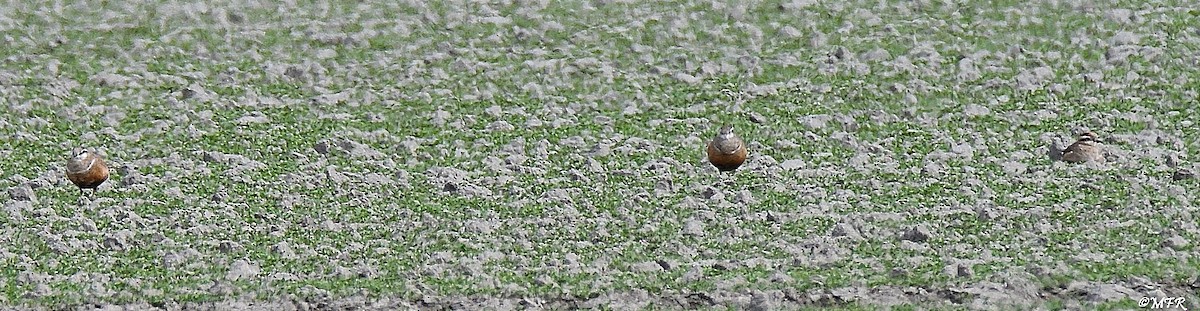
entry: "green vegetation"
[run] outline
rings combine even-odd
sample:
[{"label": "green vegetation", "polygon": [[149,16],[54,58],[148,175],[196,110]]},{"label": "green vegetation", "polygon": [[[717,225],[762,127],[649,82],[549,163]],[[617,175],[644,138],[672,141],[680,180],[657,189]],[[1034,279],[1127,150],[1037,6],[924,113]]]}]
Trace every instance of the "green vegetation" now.
[{"label": "green vegetation", "polygon": [[[607,293],[643,290],[652,296],[702,292],[792,289],[801,294],[850,287],[916,287],[932,292],[1033,269],[1052,271],[1029,276],[1043,288],[1060,288],[1075,280],[1115,283],[1141,277],[1168,286],[1184,286],[1200,272],[1200,262],[1172,255],[1195,250],[1200,233],[1180,225],[1195,222],[1196,180],[1173,181],[1167,155],[1187,161],[1199,152],[1194,67],[1196,10],[1166,9],[1121,23],[1105,4],[1089,9],[1015,1],[982,5],[844,2],[793,8],[791,3],[690,2],[465,4],[433,3],[422,6],[366,1],[337,1],[292,8],[229,3],[196,7],[108,1],[49,10],[31,2],[7,15],[16,25],[0,26],[4,112],[0,120],[0,189],[32,185],[37,199],[28,206],[9,201],[0,217],[5,267],[0,279],[0,303],[46,306],[103,303],[216,301],[243,297],[322,296],[594,298]],[[95,196],[82,200],[61,174],[67,150],[79,144],[100,149],[113,167],[113,177]],[[1099,131],[1116,155],[1107,165],[1053,163],[1044,155],[1050,139],[1066,141],[1079,126]],[[731,123],[751,145],[752,161],[734,174],[718,174],[701,159],[717,123]],[[931,231],[927,241],[901,241],[902,234],[921,224]],[[951,276],[945,268],[963,259],[972,261],[968,276]],[[242,259],[258,272],[233,278],[230,266]],[[1134,40],[1129,56],[1119,60],[1111,41]],[[831,307],[871,310],[869,302],[834,300]],[[1052,296],[1042,307],[1068,309],[1070,296]],[[860,231],[856,236],[833,236],[839,223]],[[1174,250],[1164,244],[1174,235],[1192,243]],[[1132,308],[1129,300],[1099,303],[1098,308]],[[779,163],[802,159],[800,168],[784,170]],[[766,118],[761,124],[750,121],[750,112]]]}]

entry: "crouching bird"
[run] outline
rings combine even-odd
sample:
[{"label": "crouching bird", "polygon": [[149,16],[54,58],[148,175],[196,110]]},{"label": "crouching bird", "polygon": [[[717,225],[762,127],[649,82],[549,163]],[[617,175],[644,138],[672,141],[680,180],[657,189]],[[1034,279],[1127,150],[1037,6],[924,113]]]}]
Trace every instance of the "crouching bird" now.
[{"label": "crouching bird", "polygon": [[79,188],[82,195],[85,189],[91,188],[94,194],[99,186],[109,178],[109,170],[100,156],[95,154],[84,148],[75,148],[72,152],[73,157],[68,160],[66,170],[66,177]]},{"label": "crouching bird", "polygon": [[742,139],[734,133],[732,125],[724,125],[719,132],[709,143],[707,147],[707,154],[709,162],[719,170],[723,172],[736,170],[746,160],[748,153],[745,144]]},{"label": "crouching bird", "polygon": [[1104,163],[1105,159],[1102,148],[1098,141],[1098,137],[1094,132],[1088,131],[1081,134],[1078,140],[1074,143],[1066,148],[1062,152],[1062,160],[1067,162],[1076,163],[1091,162]]}]

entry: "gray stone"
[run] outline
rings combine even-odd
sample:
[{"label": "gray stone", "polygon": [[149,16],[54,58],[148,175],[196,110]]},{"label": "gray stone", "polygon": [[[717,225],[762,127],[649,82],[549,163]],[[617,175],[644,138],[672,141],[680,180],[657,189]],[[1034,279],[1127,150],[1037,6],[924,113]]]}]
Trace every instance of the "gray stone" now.
[{"label": "gray stone", "polygon": [[9,188],[8,192],[11,198],[16,201],[25,201],[36,202],[37,200],[35,192],[27,185],[22,185]]}]

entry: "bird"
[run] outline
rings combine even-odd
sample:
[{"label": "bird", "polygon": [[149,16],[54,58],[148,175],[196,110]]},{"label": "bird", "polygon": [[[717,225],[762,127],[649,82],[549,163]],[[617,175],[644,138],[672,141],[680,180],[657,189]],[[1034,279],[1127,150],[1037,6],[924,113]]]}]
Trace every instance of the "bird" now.
[{"label": "bird", "polygon": [[1195,178],[1195,173],[1190,170],[1186,168],[1179,168],[1176,172],[1172,174],[1172,180],[1177,181],[1186,180]]},{"label": "bird", "polygon": [[725,125],[720,128],[719,132],[709,143],[706,150],[709,162],[721,172],[734,171],[746,160],[748,153],[744,141],[734,133],[732,125]]},{"label": "bird", "polygon": [[1096,134],[1091,131],[1086,131],[1080,135],[1079,139],[1074,143],[1062,150],[1062,160],[1067,162],[1076,163],[1092,162],[1101,163],[1105,162],[1102,147],[1099,143]]},{"label": "bird", "polygon": [[109,178],[109,170],[105,163],[101,157],[85,148],[75,148],[72,152],[72,157],[68,160],[66,170],[66,177],[80,189],[81,194],[84,194],[84,189],[89,188],[93,190],[93,196],[96,192],[98,187]]}]

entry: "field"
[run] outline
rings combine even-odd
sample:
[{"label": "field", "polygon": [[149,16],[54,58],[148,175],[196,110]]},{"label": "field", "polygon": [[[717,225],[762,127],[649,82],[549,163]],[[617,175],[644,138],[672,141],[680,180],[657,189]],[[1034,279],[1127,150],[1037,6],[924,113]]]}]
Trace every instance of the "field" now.
[{"label": "field", "polygon": [[[208,4],[156,1],[8,1],[0,15],[0,135],[0,203],[0,304],[6,309],[259,309],[263,310],[518,309],[1130,309],[1165,300],[1200,309],[1200,210],[1195,160],[1200,150],[1200,11],[1187,1],[966,1],[614,1],[219,1]],[[113,175],[95,194],[84,195],[63,176],[69,151],[82,145],[105,157]],[[705,159],[704,146],[727,123],[748,143],[750,158],[737,172],[720,174]],[[1074,164],[1051,160],[1052,151],[1072,143],[1083,129],[1099,133],[1107,162]]]}]

